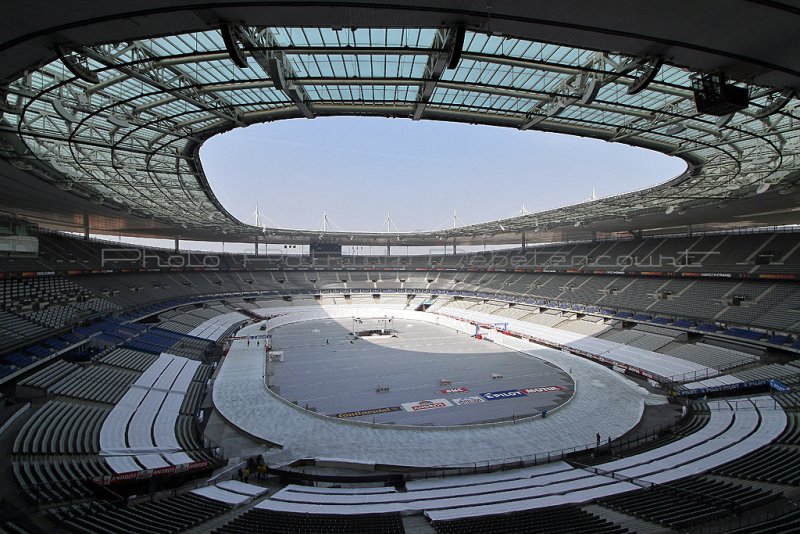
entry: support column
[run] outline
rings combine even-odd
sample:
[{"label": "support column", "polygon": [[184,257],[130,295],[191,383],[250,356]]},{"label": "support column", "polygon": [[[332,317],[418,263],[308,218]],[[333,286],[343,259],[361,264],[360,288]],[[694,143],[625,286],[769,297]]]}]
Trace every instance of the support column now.
[{"label": "support column", "polygon": [[387,257],[391,255],[391,246],[389,241],[387,241],[386,250],[386,255]]},{"label": "support column", "polygon": [[523,231],[521,234],[521,248],[523,251],[526,250],[526,233]]},{"label": "support column", "polygon": [[457,251],[456,246],[457,246],[456,239],[454,236],[453,241],[453,254],[454,256],[457,255]]},{"label": "support column", "polygon": [[176,254],[179,250],[179,237],[176,236],[174,240],[174,252],[176,252]]},{"label": "support column", "polygon": [[687,225],[686,229],[687,235],[687,237],[692,237],[692,225]]},{"label": "support column", "polygon": [[84,240],[89,240],[89,218],[88,214],[84,213],[83,216],[83,225],[84,237],[83,235]]},{"label": "support column", "polygon": [[255,257],[259,255],[259,242],[257,234],[254,238],[255,253]]}]

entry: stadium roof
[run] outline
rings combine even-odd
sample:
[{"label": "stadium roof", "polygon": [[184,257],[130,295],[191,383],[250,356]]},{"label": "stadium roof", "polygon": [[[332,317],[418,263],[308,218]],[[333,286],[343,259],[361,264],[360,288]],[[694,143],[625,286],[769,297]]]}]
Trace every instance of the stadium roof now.
[{"label": "stadium roof", "polygon": [[[203,2],[111,1],[79,7],[32,1],[4,6],[0,48],[1,109],[0,140],[0,210],[57,229],[82,230],[85,219],[94,233],[251,242],[257,234],[270,243],[334,241],[344,244],[477,244],[588,238],[594,233],[663,233],[686,228],[709,229],[797,223],[798,179],[800,61],[794,41],[800,17],[800,2],[709,2],[676,1],[659,10],[644,2],[573,2],[569,11],[555,2],[381,2]],[[484,124],[580,135],[643,147],[685,159],[688,171],[652,188],[528,215],[445,230],[408,233],[322,232],[253,227],[237,220],[220,205],[210,188],[198,157],[200,144],[215,134],[258,122],[337,115],[365,115]],[[724,117],[697,113],[691,85],[693,74],[722,73],[749,93],[748,108]]]}]

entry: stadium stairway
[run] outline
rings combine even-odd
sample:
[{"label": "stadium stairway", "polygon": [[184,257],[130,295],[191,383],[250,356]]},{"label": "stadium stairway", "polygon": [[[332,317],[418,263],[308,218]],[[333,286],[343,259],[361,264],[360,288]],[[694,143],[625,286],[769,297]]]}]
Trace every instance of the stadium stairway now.
[{"label": "stadium stairway", "polygon": [[436,531],[423,515],[408,515],[402,517],[403,528],[406,534],[436,534]]},{"label": "stadium stairway", "polygon": [[270,494],[274,492],[274,488],[270,488],[270,491],[240,506],[233,508],[227,512],[208,521],[192,527],[183,531],[183,534],[206,534],[215,530],[233,521],[238,517],[246,513],[257,504],[264,500],[269,498]]},{"label": "stadium stairway", "polygon": [[632,516],[595,504],[591,504],[582,507],[582,510],[591,514],[620,526],[638,534],[668,534],[674,531],[670,528],[660,525]]}]

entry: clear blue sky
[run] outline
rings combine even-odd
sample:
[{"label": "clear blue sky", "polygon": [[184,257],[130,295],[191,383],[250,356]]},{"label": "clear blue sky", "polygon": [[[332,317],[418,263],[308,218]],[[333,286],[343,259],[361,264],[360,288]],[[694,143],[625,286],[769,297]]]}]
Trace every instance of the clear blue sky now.
[{"label": "clear blue sky", "polygon": [[257,202],[261,213],[281,227],[319,229],[324,211],[341,230],[379,231],[386,228],[387,210],[399,231],[428,230],[452,225],[452,215],[455,208],[461,225],[514,216],[523,206],[533,212],[582,201],[590,197],[594,186],[599,197],[649,186],[673,177],[685,169],[684,161],[642,149],[585,138],[505,128],[427,121],[359,117],[285,120],[236,130],[209,139],[201,150],[201,160],[212,188],[222,203],[236,218],[249,223]]},{"label": "clear blue sky", "polygon": [[[582,201],[590,197],[594,188],[598,198],[649,186],[680,174],[686,166],[682,160],[643,149],[572,136],[503,128],[442,122],[376,118],[321,118],[289,120],[251,126],[213,137],[203,145],[200,156],[208,180],[220,201],[236,218],[252,224],[256,202],[267,225],[287,228],[320,229],[324,211],[333,225],[330,229],[349,231],[385,231],[387,212],[391,212],[393,227],[401,231],[428,230],[451,226],[454,209],[460,225],[516,216],[522,207],[534,212]],[[183,242],[186,249],[221,250],[221,244]],[[172,241],[125,239],[134,243],[171,247]],[[252,252],[253,245],[228,243],[224,250]],[[283,246],[273,245],[269,252],[282,252]]]}]

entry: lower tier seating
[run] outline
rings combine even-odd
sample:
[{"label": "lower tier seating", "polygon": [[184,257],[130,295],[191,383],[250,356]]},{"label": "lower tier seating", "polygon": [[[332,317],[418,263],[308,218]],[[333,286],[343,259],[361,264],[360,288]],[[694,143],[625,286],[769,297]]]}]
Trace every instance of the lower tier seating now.
[{"label": "lower tier seating", "polygon": [[68,507],[53,509],[50,513],[53,519],[69,531],[82,534],[91,533],[104,534],[108,533],[131,534],[170,534],[180,532],[209,520],[229,510],[230,506],[223,503],[193,494],[185,494],[180,496],[125,508],[106,503],[94,502]]},{"label": "lower tier seating", "polygon": [[800,532],[800,510],[795,510],[790,512],[768,520],[758,523],[749,525],[745,527],[728,531],[728,534],[783,534],[789,532]]},{"label": "lower tier seating", "polygon": [[780,493],[712,479],[705,477],[695,477],[600,500],[599,504],[621,512],[677,529],[682,529],[735,513],[740,513],[780,498]]},{"label": "lower tier seating", "polygon": [[630,531],[613,523],[582,510],[574,506],[562,506],[523,512],[460,519],[449,521],[434,521],[432,524],[438,534],[509,534],[513,533],[570,534],[592,534],[596,533],[609,534],[624,533]]},{"label": "lower tier seating", "polygon": [[319,515],[286,513],[257,509],[253,509],[213,532],[224,534],[247,534],[254,533],[277,534],[314,533],[339,534],[402,534],[406,532],[400,514],[372,514],[339,516],[341,515]]}]

